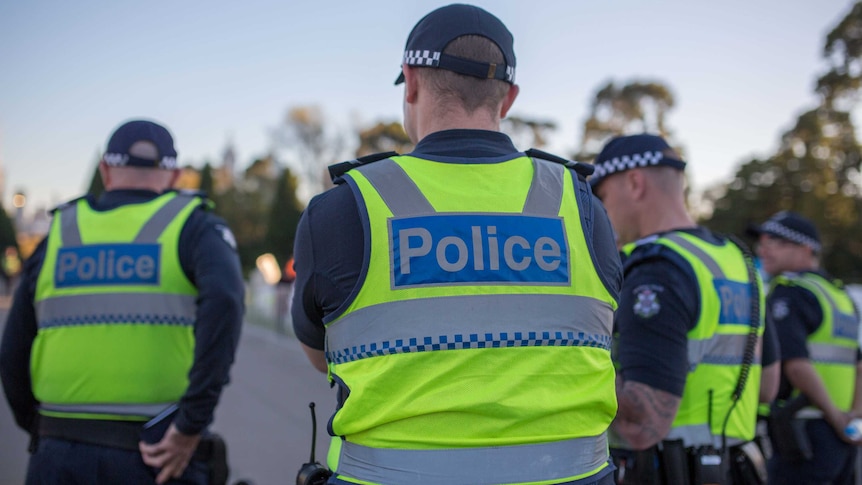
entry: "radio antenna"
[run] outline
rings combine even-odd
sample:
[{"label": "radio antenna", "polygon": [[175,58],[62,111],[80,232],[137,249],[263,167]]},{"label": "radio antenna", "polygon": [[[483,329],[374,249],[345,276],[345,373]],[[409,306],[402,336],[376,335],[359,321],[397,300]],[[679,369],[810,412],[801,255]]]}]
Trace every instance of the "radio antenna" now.
[{"label": "radio antenna", "polygon": [[316,434],[316,422],[315,403],[311,401],[309,405],[312,419],[312,439],[311,446],[310,463],[315,463]]}]

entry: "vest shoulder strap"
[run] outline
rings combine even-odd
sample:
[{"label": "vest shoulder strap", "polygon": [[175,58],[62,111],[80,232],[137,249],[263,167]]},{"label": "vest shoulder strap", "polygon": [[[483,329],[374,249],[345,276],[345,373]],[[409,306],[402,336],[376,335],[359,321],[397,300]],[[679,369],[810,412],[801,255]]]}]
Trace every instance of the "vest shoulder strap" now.
[{"label": "vest shoulder strap", "polygon": [[57,212],[61,212],[66,209],[76,204],[80,200],[88,198],[90,194],[86,194],[79,197],[69,200],[58,205],[48,211],[52,215]]},{"label": "vest shoulder strap", "polygon": [[573,169],[580,177],[585,179],[587,176],[592,175],[595,169],[592,165],[570,160],[533,148],[531,148],[525,151],[525,154],[530,157],[538,158],[549,161],[562,164],[568,168]]},{"label": "vest shoulder strap", "polygon": [[391,151],[389,152],[385,152],[377,153],[338,163],[329,166],[328,169],[332,182],[336,184],[339,184],[343,182],[342,177],[345,173],[354,168],[381,160],[387,159],[399,155],[397,152]]}]

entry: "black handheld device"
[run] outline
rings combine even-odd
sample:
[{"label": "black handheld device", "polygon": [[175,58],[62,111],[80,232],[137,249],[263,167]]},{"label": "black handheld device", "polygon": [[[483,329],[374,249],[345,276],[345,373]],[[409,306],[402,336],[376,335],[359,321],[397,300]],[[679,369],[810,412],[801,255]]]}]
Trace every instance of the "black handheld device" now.
[{"label": "black handheld device", "polygon": [[296,485],[324,485],[332,473],[329,469],[315,460],[316,436],[316,424],[315,403],[311,402],[309,406],[312,418],[312,439],[310,459],[307,463],[303,464],[297,474]]},{"label": "black handheld device", "polygon": [[172,404],[164,410],[143,425],[140,434],[141,440],[149,444],[159,443],[167,431],[178,411],[178,404]]}]

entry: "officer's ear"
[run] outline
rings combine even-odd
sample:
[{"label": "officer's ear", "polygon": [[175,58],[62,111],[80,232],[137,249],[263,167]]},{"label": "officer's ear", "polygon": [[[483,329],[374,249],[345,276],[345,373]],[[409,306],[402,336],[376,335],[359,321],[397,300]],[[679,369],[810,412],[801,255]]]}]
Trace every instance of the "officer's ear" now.
[{"label": "officer's ear", "polygon": [[110,187],[111,180],[110,173],[110,168],[104,160],[100,160],[98,167],[99,172],[103,183],[103,187]]},{"label": "officer's ear", "polygon": [[505,118],[509,110],[513,104],[516,98],[519,93],[519,86],[513,83],[509,88],[509,89],[502,103],[500,114],[501,119]]},{"label": "officer's ear", "polygon": [[647,190],[647,185],[648,181],[646,172],[641,169],[637,168],[622,172],[626,191],[631,194],[632,198],[635,200],[641,200],[646,196]]},{"label": "officer's ear", "polygon": [[181,170],[179,169],[172,169],[171,171],[171,175],[169,187],[174,188],[181,174]]},{"label": "officer's ear", "polygon": [[402,64],[402,71],[404,75],[405,102],[412,104],[416,103],[418,97],[419,81],[416,68],[406,64]]}]

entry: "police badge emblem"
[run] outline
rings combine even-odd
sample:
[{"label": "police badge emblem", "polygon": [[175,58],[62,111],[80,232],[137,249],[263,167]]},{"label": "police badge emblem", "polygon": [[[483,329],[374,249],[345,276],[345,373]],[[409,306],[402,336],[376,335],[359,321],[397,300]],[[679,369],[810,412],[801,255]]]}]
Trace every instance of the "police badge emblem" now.
[{"label": "police badge emblem", "polygon": [[772,308],[772,315],[775,320],[781,320],[789,315],[789,308],[788,303],[785,299],[780,299],[773,302]]},{"label": "police badge emblem", "polygon": [[642,318],[649,318],[656,315],[660,310],[661,307],[658,298],[658,293],[648,286],[642,286],[637,288],[633,292],[636,298],[636,302],[633,307],[633,310],[635,314]]}]

